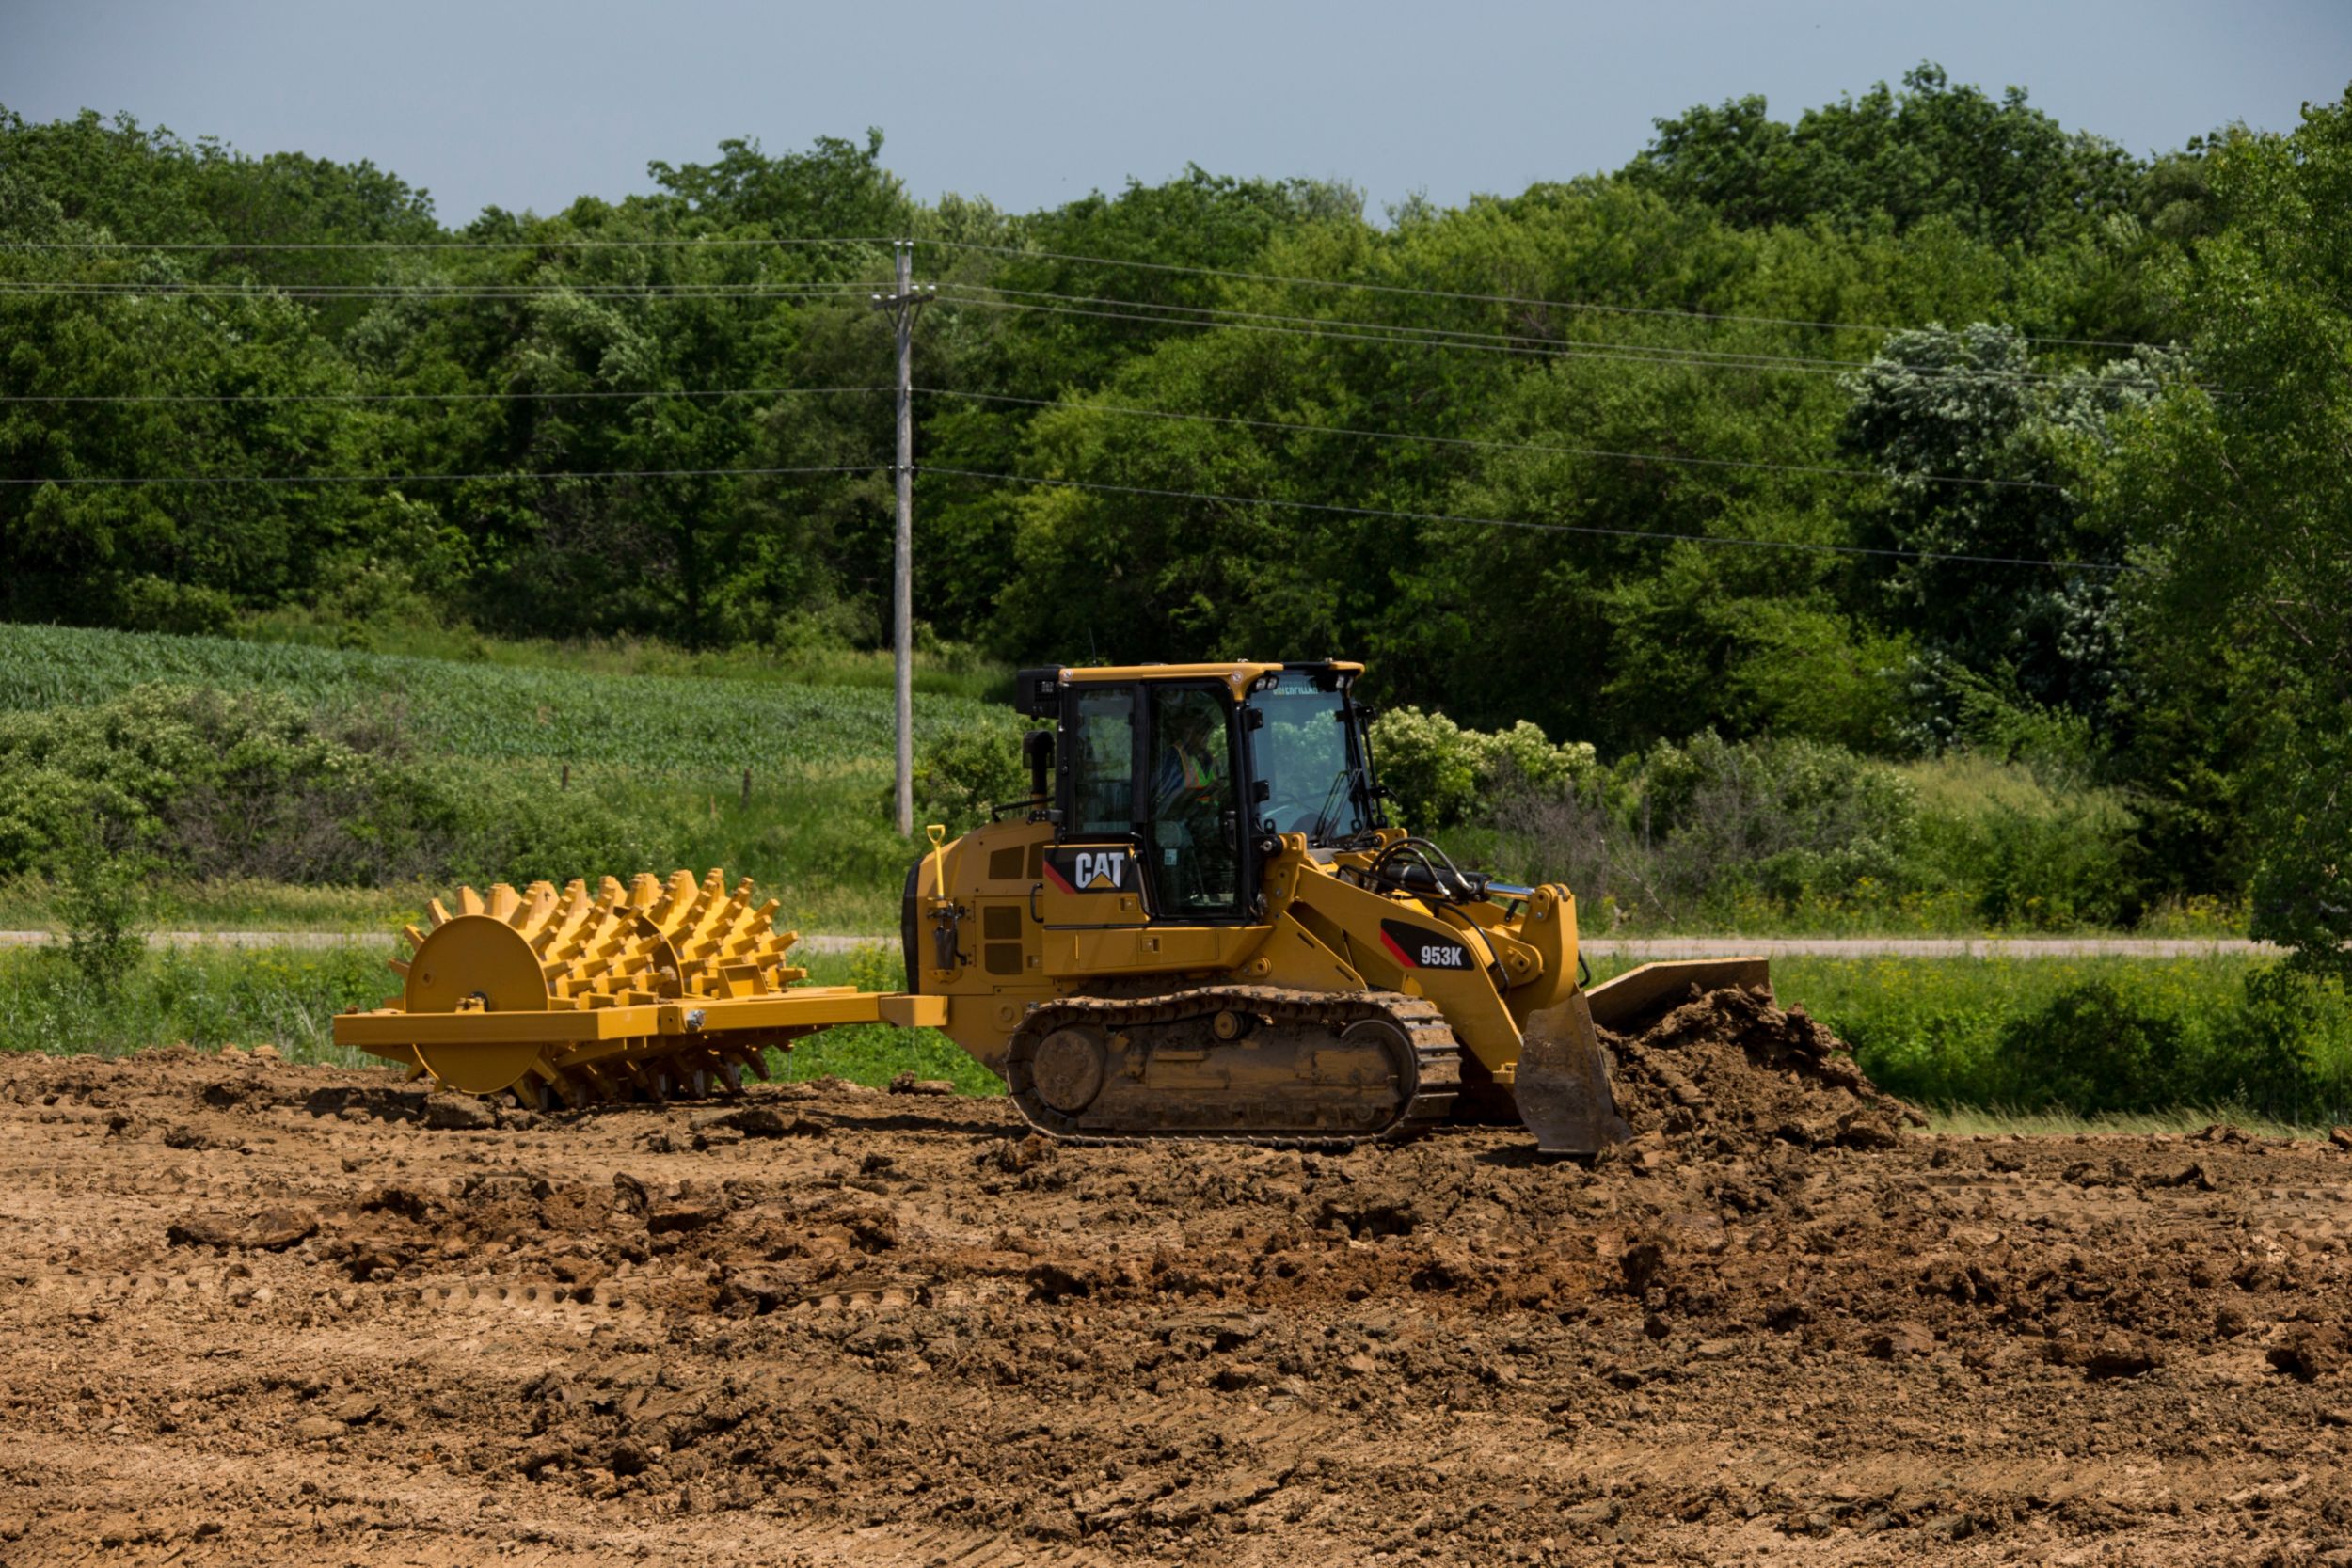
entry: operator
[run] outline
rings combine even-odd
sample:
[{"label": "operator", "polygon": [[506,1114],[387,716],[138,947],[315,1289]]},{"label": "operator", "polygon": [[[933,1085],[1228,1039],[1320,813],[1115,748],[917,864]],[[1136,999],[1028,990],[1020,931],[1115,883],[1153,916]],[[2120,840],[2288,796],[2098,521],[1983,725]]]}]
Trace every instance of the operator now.
[{"label": "operator", "polygon": [[1172,716],[1174,723],[1154,779],[1152,816],[1156,822],[1193,816],[1201,804],[1217,802],[1223,792],[1226,759],[1215,716],[1203,707],[1188,706]]}]

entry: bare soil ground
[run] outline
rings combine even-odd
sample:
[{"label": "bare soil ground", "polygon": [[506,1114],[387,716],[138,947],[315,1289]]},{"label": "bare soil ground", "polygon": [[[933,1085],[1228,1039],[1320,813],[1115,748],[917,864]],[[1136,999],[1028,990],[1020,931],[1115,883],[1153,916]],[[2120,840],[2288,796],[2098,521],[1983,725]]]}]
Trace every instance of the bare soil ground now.
[{"label": "bare soil ground", "polygon": [[1538,1160],[1517,1131],[1451,1131],[1405,1147],[1326,1156],[1205,1145],[1078,1149],[1025,1138],[1004,1103],[818,1085],[757,1089],[739,1101],[543,1117],[420,1093],[389,1075],[181,1053],[0,1061],[0,1563],[816,1564],[1534,1562],[2352,1562],[2352,1375],[2345,1372],[2352,1152],[2235,1134],[2009,1140],[1920,1134],[1807,1021],[1719,997],[1626,1044],[1621,1082],[1640,1139],[1592,1167]]}]

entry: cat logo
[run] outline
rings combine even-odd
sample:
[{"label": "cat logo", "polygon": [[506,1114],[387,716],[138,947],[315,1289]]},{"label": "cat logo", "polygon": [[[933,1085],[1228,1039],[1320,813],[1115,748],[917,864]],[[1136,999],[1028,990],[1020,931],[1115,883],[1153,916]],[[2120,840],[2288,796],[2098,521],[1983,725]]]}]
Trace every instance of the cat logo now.
[{"label": "cat logo", "polygon": [[1468,971],[1476,966],[1470,950],[1458,934],[1435,930],[1400,921],[1385,920],[1381,923],[1381,942],[1391,956],[1406,968]]},{"label": "cat logo", "polygon": [[1104,847],[1097,848],[1056,848],[1046,857],[1043,868],[1048,878],[1062,893],[1125,892],[1131,886],[1127,874],[1132,858],[1126,847]]}]

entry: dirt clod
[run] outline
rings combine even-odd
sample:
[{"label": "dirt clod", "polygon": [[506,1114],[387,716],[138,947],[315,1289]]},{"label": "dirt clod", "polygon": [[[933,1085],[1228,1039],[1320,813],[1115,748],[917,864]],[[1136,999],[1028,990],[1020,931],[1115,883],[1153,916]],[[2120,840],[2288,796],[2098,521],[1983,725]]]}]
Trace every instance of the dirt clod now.
[{"label": "dirt clod", "polygon": [[166,1229],[166,1240],[170,1245],[210,1247],[224,1250],[282,1250],[295,1245],[318,1232],[318,1216],[305,1210],[278,1206],[244,1216],[216,1213],[192,1214],[171,1223]]},{"label": "dirt clod", "polygon": [[422,1104],[422,1118],[426,1128],[441,1131],[475,1131],[492,1129],[499,1125],[499,1115],[488,1101],[467,1095],[436,1093],[425,1096]]},{"label": "dirt clod", "polygon": [[938,1096],[952,1095],[955,1091],[955,1085],[947,1080],[921,1079],[909,1069],[896,1074],[887,1086],[887,1092],[901,1095]]}]

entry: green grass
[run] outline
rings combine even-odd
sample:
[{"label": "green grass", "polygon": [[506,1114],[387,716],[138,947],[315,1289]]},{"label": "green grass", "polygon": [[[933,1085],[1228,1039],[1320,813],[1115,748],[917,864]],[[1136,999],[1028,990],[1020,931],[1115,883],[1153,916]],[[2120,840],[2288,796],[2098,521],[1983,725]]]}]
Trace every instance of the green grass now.
[{"label": "green grass", "polygon": [[[375,622],[361,626],[296,610],[254,615],[234,629],[241,641],[407,657],[440,661],[523,668],[551,668],[583,673],[731,679],[812,686],[891,688],[896,676],[891,652],[821,644],[786,648],[746,646],[697,651],[653,640],[628,637],[566,641],[496,638],[469,628],[452,629],[421,621]],[[912,677],[915,692],[1001,703],[1009,699],[1015,671],[966,645],[924,646],[919,633]]]},{"label": "green grass", "polygon": [[[780,1081],[803,1081],[830,1075],[871,1086],[885,1086],[901,1071],[913,1071],[918,1079],[946,1080],[966,1096],[1003,1094],[1004,1084],[938,1031],[873,1025],[832,1029],[802,1039],[787,1053],[769,1052],[770,1074]],[[811,954],[799,958],[814,984],[854,985],[866,990],[897,991],[903,989],[904,977],[897,949],[878,943],[841,954]]]},{"label": "green grass", "polygon": [[[2270,959],[2219,956],[2159,960],[2106,957],[2017,959],[1780,958],[1773,961],[1774,990],[1783,1004],[1802,1004],[1849,1043],[1874,1082],[1921,1104],[2010,1107],[2021,1113],[2090,1108],[2137,1113],[2219,1105],[2299,1127],[2344,1121],[2352,1103],[2352,1001],[2339,985],[2294,981]],[[2181,1115],[2220,1118],[2198,1108]]]},{"label": "green grass", "polygon": [[93,985],[58,950],[0,950],[0,1050],[119,1055],[151,1047],[184,1042],[204,1050],[269,1045],[293,1061],[347,1066],[376,1065],[375,1059],[334,1044],[330,1021],[337,1011],[379,1006],[397,980],[385,967],[389,943],[319,949],[169,949],[145,955],[119,987],[109,991]]},{"label": "green grass", "polygon": [[2191,1134],[2217,1124],[2231,1126],[2259,1137],[2326,1138],[2330,1128],[2324,1122],[2293,1122],[2278,1120],[2242,1105],[2219,1104],[2086,1117],[2059,1111],[2028,1112],[1963,1106],[1929,1108],[1930,1130],[1940,1133],[2006,1137],[2074,1137],[2113,1135]]}]

